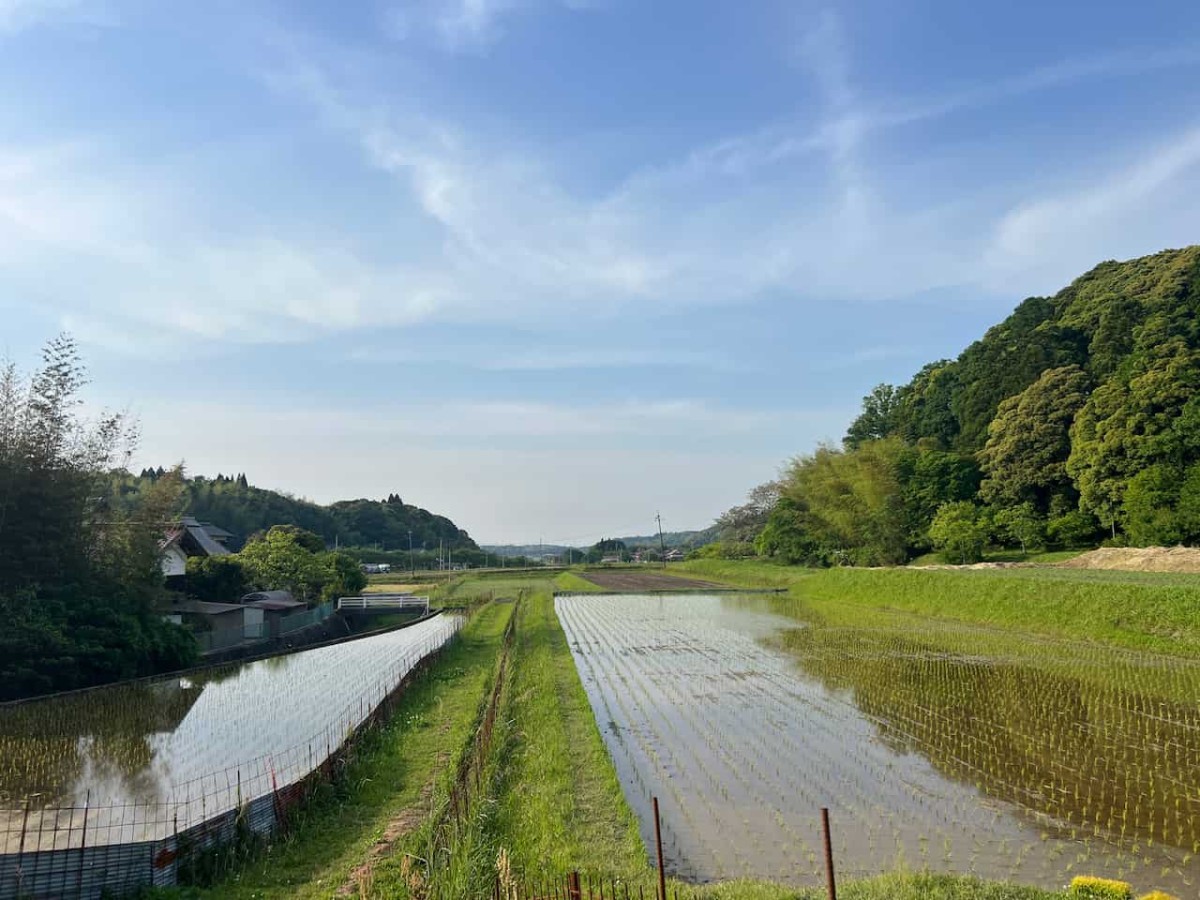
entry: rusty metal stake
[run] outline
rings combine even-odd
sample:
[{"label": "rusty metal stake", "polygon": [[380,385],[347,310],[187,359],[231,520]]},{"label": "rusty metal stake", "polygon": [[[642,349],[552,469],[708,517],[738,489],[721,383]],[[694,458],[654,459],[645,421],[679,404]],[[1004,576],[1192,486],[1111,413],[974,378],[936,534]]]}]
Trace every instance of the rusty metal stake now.
[{"label": "rusty metal stake", "polygon": [[24,814],[23,814],[21,835],[18,853],[19,859],[23,857],[24,853],[27,825],[32,797],[27,797],[25,803]]},{"label": "rusty metal stake", "polygon": [[83,874],[85,865],[87,826],[90,809],[90,789],[86,795],[83,826],[81,837],[79,863],[79,867],[77,875],[77,891],[82,895]]},{"label": "rusty metal stake", "polygon": [[821,812],[825,862],[827,876],[828,894],[829,900],[837,900],[836,887],[829,816],[829,809],[822,807]]},{"label": "rusty metal stake", "polygon": [[667,900],[665,880],[665,870],[661,830],[661,823],[658,799],[655,795],[652,799],[654,818],[658,874],[658,900]]}]

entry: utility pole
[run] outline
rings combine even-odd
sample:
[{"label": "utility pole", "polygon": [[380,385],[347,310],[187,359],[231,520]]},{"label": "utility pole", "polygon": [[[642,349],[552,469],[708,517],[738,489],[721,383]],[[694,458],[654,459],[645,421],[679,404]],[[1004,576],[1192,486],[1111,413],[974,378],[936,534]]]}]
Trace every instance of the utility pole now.
[{"label": "utility pole", "polygon": [[415,579],[415,565],[413,552],[412,535],[412,531],[408,530],[408,537],[410,556],[410,577]]},{"label": "utility pole", "polygon": [[662,531],[661,518],[660,513],[656,512],[656,520],[658,527],[658,532],[660,543],[660,553],[661,555],[663,568],[665,569],[667,565],[664,540]]}]

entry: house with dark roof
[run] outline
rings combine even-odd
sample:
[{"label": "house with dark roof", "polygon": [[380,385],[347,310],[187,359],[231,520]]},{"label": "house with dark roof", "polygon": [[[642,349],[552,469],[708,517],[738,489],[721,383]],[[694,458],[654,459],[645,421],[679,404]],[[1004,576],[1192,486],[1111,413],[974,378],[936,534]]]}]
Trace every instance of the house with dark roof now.
[{"label": "house with dark roof", "polygon": [[160,543],[162,573],[169,578],[185,575],[187,558],[197,556],[223,556],[232,553],[224,544],[232,536],[230,532],[208,523],[202,523],[193,517],[185,517],[169,528]]}]

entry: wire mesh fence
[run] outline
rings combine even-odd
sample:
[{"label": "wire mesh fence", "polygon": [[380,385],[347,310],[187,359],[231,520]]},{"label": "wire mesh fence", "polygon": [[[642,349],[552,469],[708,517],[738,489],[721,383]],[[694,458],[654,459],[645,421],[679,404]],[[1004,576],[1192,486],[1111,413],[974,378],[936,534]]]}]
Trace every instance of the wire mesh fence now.
[{"label": "wire mesh fence", "polygon": [[131,891],[145,885],[166,886],[177,883],[180,870],[196,864],[207,852],[228,844],[265,837],[286,828],[288,813],[318,786],[337,777],[358,736],[388,717],[409,683],[437,659],[462,628],[462,617],[447,617],[445,626],[409,647],[385,669],[375,673],[369,685],[355,699],[328,715],[320,729],[281,752],[261,755],[171,786],[170,798],[159,802],[95,803],[90,792],[81,801],[66,806],[32,794],[19,805],[0,809],[0,900],[31,898],[91,898]]}]

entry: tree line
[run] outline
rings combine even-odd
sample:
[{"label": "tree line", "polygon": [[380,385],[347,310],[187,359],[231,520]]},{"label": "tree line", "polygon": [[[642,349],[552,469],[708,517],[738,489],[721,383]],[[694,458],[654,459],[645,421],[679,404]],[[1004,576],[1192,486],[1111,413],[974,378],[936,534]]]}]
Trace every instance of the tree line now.
[{"label": "tree line", "polygon": [[822,446],[789,462],[779,480],[756,489],[747,502],[717,519],[721,543],[708,552],[730,555],[758,553],[810,564],[891,565],[938,548],[953,562],[978,561],[988,543],[1027,550],[1092,546],[1101,542],[1142,546],[1200,542],[1200,252],[1195,246],[1125,262],[1104,262],[1052,298],[1032,297],[955,359],[926,364],[905,386],[878,385],[867,397],[840,446]]},{"label": "tree line", "polygon": [[[410,538],[414,549],[433,551],[439,549],[478,550],[470,535],[449,519],[404,502],[394,491],[384,500],[355,499],[322,505],[250,484],[243,473],[213,477],[193,476],[185,479],[183,505],[186,513],[232,532],[231,549],[238,549],[253,536],[258,535],[277,525],[292,525],[317,535],[325,545],[408,551]],[[143,470],[136,476],[124,471],[112,475],[113,502],[118,505],[137,504],[140,493],[168,471],[161,468]]]}]

